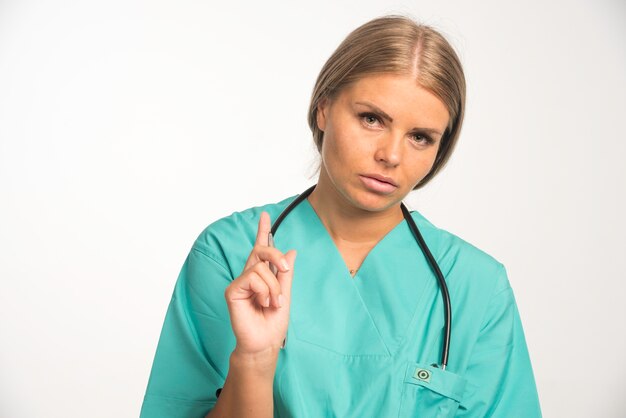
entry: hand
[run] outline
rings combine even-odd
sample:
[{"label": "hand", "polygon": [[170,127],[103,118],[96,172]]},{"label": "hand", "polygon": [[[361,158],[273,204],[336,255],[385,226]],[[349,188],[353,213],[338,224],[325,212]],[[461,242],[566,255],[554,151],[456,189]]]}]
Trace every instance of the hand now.
[{"label": "hand", "polygon": [[[284,254],[275,248],[269,247],[268,242],[268,235],[271,229],[270,219],[267,213],[263,211],[259,223],[255,245],[248,258],[243,271],[225,290],[225,296],[229,311],[232,326],[236,339],[238,352],[252,355],[262,353],[270,349],[279,349],[286,335],[288,325],[291,295],[291,289],[296,252],[292,250]],[[278,270],[277,275],[273,274],[269,265],[270,261]]]}]

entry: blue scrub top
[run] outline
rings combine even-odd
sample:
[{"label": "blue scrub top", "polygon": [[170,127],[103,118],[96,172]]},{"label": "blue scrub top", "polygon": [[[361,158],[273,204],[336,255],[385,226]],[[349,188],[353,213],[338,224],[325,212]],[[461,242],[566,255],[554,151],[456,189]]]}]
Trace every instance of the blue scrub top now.
[{"label": "blue scrub top", "polygon": [[[445,371],[431,365],[440,361],[444,315],[437,281],[405,221],[401,222],[373,248],[353,279],[328,232],[308,201],[304,200],[285,219],[275,237],[276,247],[285,252],[292,248],[298,251],[295,264],[287,348],[280,351],[274,382],[274,416],[286,418],[361,417],[541,417],[533,374],[517,306],[503,266],[490,256],[455,236],[435,227],[416,211],[411,214],[446,278],[451,298],[453,321],[449,362]],[[254,244],[260,213],[267,210],[273,221],[295,197],[280,202],[235,213],[210,225],[196,240],[181,270],[165,319],[141,412],[141,418],[202,418],[209,412],[217,400],[216,389],[223,387],[235,341],[224,296],[225,288],[240,274]]]}]

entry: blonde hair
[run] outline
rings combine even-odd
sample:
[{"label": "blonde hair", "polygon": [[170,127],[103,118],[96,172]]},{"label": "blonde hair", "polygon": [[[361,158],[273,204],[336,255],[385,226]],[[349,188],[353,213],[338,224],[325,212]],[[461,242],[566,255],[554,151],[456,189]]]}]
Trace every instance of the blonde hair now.
[{"label": "blonde hair", "polygon": [[430,171],[417,185],[415,189],[422,187],[429,181],[445,166],[451,155],[459,136],[464,115],[466,90],[464,73],[459,59],[453,48],[441,34],[431,27],[417,23],[408,17],[391,15],[374,19],[362,25],[350,33],[329,58],[321,70],[314,87],[309,108],[308,121],[317,148],[320,152],[324,135],[317,125],[317,108],[323,98],[332,98],[348,85],[368,75],[387,73],[415,76],[420,86],[432,92],[443,102],[451,118],[441,140],[435,161]]}]

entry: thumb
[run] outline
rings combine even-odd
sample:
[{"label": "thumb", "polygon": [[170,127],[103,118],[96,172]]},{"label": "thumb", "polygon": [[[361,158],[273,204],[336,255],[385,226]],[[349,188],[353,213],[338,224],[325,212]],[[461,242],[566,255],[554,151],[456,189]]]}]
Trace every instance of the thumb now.
[{"label": "thumb", "polygon": [[287,301],[291,301],[291,290],[294,272],[295,262],[296,256],[297,254],[295,250],[290,250],[284,255],[290,268],[289,271],[283,272],[278,271],[277,277],[281,288],[281,292],[284,298],[285,297]]}]

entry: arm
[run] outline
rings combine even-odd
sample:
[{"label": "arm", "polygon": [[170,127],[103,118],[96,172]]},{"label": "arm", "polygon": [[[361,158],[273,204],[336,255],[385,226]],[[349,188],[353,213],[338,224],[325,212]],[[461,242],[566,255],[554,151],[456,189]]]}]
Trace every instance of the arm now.
[{"label": "arm", "polygon": [[468,380],[465,395],[457,416],[464,417],[473,417],[540,418],[541,414],[531,363],[518,310],[512,290],[508,285],[504,268],[502,268],[503,282],[507,283],[506,287],[496,292],[491,299],[476,342],[469,360],[466,376]]},{"label": "arm", "polygon": [[[284,255],[277,250],[257,242],[241,275],[234,280],[220,253],[206,247],[192,249],[179,277],[164,323],[141,412],[141,418],[202,417],[271,417],[273,413],[273,380],[280,346],[285,336],[289,316],[290,294],[295,252],[291,251]],[[268,260],[281,267],[276,276],[268,267]],[[269,218],[265,214],[264,224],[269,232]],[[215,396],[218,388],[223,388],[219,398]],[[287,264],[285,268],[282,263],[283,256]]]},{"label": "arm", "polygon": [[205,418],[212,418],[239,417],[243,418],[252,417],[256,418],[273,417],[273,382],[278,354],[276,350],[270,348],[269,352],[251,356],[240,353],[236,350],[231,354],[229,371],[222,391],[214,408]]},{"label": "arm", "polygon": [[[295,252],[291,251],[284,255],[279,251],[269,246],[268,237],[271,228],[269,216],[264,212],[260,219],[255,246],[250,254],[243,271],[226,289],[225,295],[233,331],[237,341],[237,345],[230,358],[229,372],[223,389],[214,409],[207,417],[215,418],[230,417],[271,418],[273,414],[273,383],[279,348],[286,334],[289,317],[290,295],[295,257]],[[267,260],[277,267],[276,273],[269,267]]]}]

